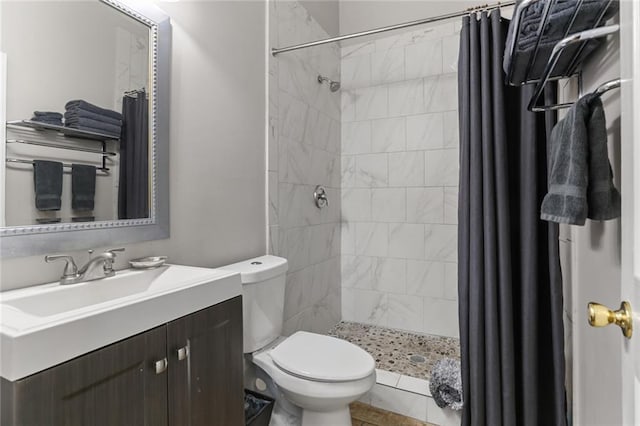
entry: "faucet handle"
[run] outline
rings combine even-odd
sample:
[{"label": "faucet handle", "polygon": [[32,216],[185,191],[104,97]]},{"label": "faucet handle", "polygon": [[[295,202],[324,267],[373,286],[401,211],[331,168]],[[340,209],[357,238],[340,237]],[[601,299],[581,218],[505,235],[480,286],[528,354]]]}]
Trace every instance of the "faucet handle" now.
[{"label": "faucet handle", "polygon": [[49,263],[54,262],[60,260],[66,260],[65,268],[63,273],[63,277],[72,277],[78,275],[78,269],[76,264],[72,256],[68,255],[46,255],[45,258],[45,262]]}]

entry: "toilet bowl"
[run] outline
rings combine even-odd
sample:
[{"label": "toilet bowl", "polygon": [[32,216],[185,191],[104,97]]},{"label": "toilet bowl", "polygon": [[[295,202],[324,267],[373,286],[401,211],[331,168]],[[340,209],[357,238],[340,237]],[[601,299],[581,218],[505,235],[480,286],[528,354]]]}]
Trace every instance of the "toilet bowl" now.
[{"label": "toilet bowl", "polygon": [[303,331],[299,331],[288,337],[281,337],[285,279],[287,267],[286,259],[273,256],[263,256],[221,268],[240,273],[243,284],[244,353],[250,353],[252,362],[261,369],[271,378],[282,394],[289,402],[302,409],[302,426],[351,426],[349,404],[359,398],[371,389],[375,383],[375,361],[366,351],[346,341],[328,336]]}]

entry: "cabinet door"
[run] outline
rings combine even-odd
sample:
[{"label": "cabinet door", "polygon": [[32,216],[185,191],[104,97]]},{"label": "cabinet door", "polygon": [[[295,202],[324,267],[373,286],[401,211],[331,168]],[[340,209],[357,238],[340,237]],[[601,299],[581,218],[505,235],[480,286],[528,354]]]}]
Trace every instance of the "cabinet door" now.
[{"label": "cabinet door", "polygon": [[244,425],[243,390],[242,321],[242,306],[240,296],[169,323],[167,331],[169,366],[169,424],[177,426],[237,426]]},{"label": "cabinet door", "polygon": [[82,356],[60,365],[15,382],[2,381],[2,425],[37,426],[112,426],[117,425],[138,426],[158,426],[167,425],[167,372],[156,374],[155,361],[164,359],[166,355],[166,326],[162,326]]}]

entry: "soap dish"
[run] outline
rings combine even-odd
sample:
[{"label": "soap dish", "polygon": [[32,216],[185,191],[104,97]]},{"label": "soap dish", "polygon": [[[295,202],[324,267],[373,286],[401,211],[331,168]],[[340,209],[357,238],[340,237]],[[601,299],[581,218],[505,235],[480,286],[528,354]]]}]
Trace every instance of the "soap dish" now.
[{"label": "soap dish", "polygon": [[167,256],[155,256],[151,257],[146,257],[134,259],[130,260],[129,263],[132,268],[139,269],[151,269],[156,268],[163,265],[167,261]]}]

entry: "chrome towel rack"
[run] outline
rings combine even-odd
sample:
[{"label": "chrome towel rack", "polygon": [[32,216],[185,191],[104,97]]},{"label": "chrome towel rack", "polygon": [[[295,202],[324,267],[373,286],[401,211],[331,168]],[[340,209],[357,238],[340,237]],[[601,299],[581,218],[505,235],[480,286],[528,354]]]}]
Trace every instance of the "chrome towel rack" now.
[{"label": "chrome towel rack", "polygon": [[[13,158],[9,157],[5,159],[6,163],[16,163],[33,165],[34,164],[34,160],[29,160]],[[110,169],[106,167],[96,167],[96,171],[105,172],[104,176],[110,174],[108,173]],[[73,164],[66,163],[62,163],[63,168],[71,168]]]},{"label": "chrome towel rack", "polygon": [[31,145],[70,150],[97,154],[101,155],[112,156],[116,156],[118,153],[113,152],[94,149],[77,146],[59,145],[46,142],[38,141],[23,139],[9,139],[5,142],[10,143],[15,143]]},{"label": "chrome towel rack", "polygon": [[[509,46],[512,61],[506,73],[507,82],[512,85],[529,84],[536,84],[534,93],[528,105],[529,111],[538,112],[567,108],[572,106],[574,102],[549,105],[538,105],[538,101],[544,92],[546,84],[550,81],[571,77],[576,75],[581,76],[578,68],[582,54],[589,41],[607,36],[619,32],[619,25],[601,26],[605,18],[610,10],[615,0],[610,0],[603,2],[604,7],[599,10],[592,27],[571,34],[585,0],[578,0],[564,31],[564,37],[556,43],[550,53],[544,52],[549,55],[543,72],[538,76],[532,76],[531,71],[539,58],[541,42],[546,28],[549,23],[552,9],[558,0],[524,0],[515,8],[514,19],[515,33]],[[514,59],[519,40],[525,10],[535,3],[545,1],[536,34],[535,46],[528,60],[524,82],[513,82],[514,66]],[[575,51],[566,63],[566,69],[557,70],[556,66],[568,47],[577,46]],[[613,80],[604,84],[602,90],[606,91],[620,86],[620,81]]]}]

